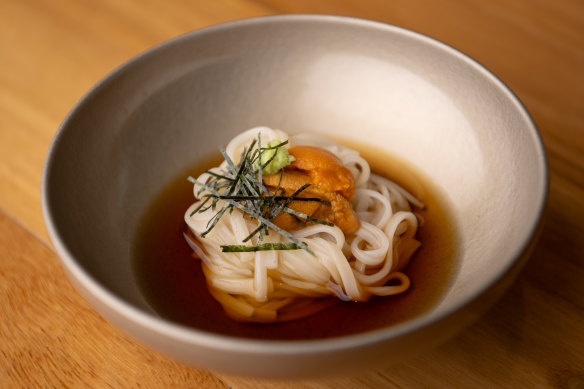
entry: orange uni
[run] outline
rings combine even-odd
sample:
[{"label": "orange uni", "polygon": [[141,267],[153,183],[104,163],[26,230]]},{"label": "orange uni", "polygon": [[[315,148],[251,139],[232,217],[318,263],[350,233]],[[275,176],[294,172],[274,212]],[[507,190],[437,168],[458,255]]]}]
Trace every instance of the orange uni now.
[{"label": "orange uni", "polygon": [[[346,168],[336,156],[328,151],[314,146],[297,146],[287,149],[289,153],[297,159],[284,169],[283,176],[279,173],[263,176],[264,184],[273,190],[278,186],[286,191],[286,195],[290,195],[305,184],[311,185],[301,193],[299,197],[317,197],[329,201],[330,206],[317,202],[292,201],[288,206],[297,211],[319,219],[334,223],[346,234],[354,233],[360,228],[360,222],[352,208],[351,201],[354,195],[354,178],[350,170]],[[277,225],[285,230],[289,230],[303,227],[306,222],[286,213],[281,213],[272,221]]]}]

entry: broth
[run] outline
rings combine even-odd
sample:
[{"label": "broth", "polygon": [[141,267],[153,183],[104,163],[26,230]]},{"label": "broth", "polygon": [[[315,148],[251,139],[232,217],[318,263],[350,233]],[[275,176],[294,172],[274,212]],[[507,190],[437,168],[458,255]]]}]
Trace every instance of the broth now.
[{"label": "broth", "polygon": [[218,165],[220,161],[209,161],[185,172],[159,194],[143,218],[137,236],[134,248],[134,269],[139,286],[151,306],[161,317],[183,325],[210,332],[240,337],[268,339],[310,339],[340,336],[368,331],[405,321],[430,310],[441,300],[456,272],[455,231],[450,222],[444,200],[437,189],[429,181],[402,162],[370,147],[360,147],[352,144],[371,165],[372,171],[390,178],[408,190],[426,204],[425,210],[417,211],[425,221],[418,229],[417,236],[422,244],[404,271],[411,280],[411,287],[402,294],[383,297],[376,296],[366,303],[340,302],[314,315],[289,322],[266,324],[239,322],[228,317],[221,306],[209,293],[199,260],[193,259],[191,250],[185,241],[183,235],[187,228],[183,218],[186,210],[194,201],[192,184],[186,180],[187,175],[195,176],[206,169]]}]

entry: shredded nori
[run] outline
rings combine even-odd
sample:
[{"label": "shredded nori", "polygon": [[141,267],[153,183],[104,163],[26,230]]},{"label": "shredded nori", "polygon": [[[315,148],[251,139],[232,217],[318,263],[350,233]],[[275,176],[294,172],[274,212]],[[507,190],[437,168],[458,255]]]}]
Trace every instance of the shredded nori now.
[{"label": "shredded nori", "polygon": [[221,245],[222,252],[255,252],[259,251],[280,250],[296,250],[304,248],[292,242],[287,243],[267,243],[259,244],[254,246],[240,245]]},{"label": "shredded nori", "polygon": [[[205,237],[215,226],[222,216],[227,212],[231,213],[236,208],[241,210],[245,216],[257,221],[258,225],[242,242],[246,242],[258,234],[258,242],[256,246],[238,245],[225,245],[221,247],[224,252],[244,252],[274,250],[292,250],[303,249],[314,255],[306,243],[301,242],[288,232],[275,225],[272,221],[280,212],[285,212],[305,221],[310,221],[324,225],[333,226],[333,224],[296,211],[287,206],[293,201],[314,201],[329,205],[329,202],[320,198],[299,196],[310,184],[303,185],[290,196],[284,196],[284,190],[280,188],[283,170],[280,173],[280,181],[273,193],[263,184],[262,170],[271,160],[264,164],[259,163],[263,152],[285,146],[289,141],[282,142],[275,146],[261,147],[261,134],[258,138],[253,140],[249,146],[244,148],[239,164],[235,164],[229,157],[222,147],[221,152],[227,163],[227,169],[219,173],[212,171],[207,171],[211,177],[205,184],[191,177],[187,179],[200,188],[196,194],[202,202],[190,215],[211,209],[216,212],[208,222],[206,230],[201,234],[201,238]],[[290,241],[285,243],[262,243],[270,228],[278,232]],[[223,201],[220,208],[219,200]],[[209,193],[202,194],[205,190]]]}]

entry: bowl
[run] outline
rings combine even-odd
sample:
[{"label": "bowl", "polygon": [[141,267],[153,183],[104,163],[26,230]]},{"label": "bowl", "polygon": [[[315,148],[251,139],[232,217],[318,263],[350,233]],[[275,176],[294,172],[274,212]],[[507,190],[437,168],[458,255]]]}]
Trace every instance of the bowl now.
[{"label": "bowl", "polygon": [[[47,155],[42,182],[42,205],[49,236],[71,281],[99,313],[131,336],[158,351],[189,364],[226,373],[258,377],[293,378],[350,374],[406,360],[447,340],[480,317],[508,289],[527,258],[539,228],[547,193],[548,178],[544,147],[534,123],[516,96],[492,73],[456,49],[412,31],[377,22],[346,17],[319,15],[281,15],[240,20],[195,31],[158,45],[121,65],[92,88],[72,109],[57,132]],[[189,167],[208,158],[236,134],[261,124],[293,133],[312,132],[352,142],[370,144],[402,160],[431,179],[448,204],[451,226],[456,232],[455,271],[442,298],[432,308],[401,323],[330,338],[286,340],[244,338],[186,326],[163,318],[152,309],[137,281],[132,260],[133,245],[143,214],[164,187]]]}]

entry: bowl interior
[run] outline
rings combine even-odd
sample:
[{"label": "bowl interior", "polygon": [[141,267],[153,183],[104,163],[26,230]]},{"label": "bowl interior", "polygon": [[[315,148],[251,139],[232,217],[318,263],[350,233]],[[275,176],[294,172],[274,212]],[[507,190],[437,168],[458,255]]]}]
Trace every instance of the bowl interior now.
[{"label": "bowl interior", "polygon": [[177,38],[145,53],[116,70],[93,89],[67,117],[52,147],[45,177],[46,210],[55,236],[79,266],[112,294],[134,306],[150,311],[135,281],[129,252],[141,217],[157,193],[188,167],[208,158],[237,133],[260,124],[293,133],[316,132],[346,140],[372,144],[404,160],[429,177],[446,197],[458,235],[457,252],[460,269],[447,294],[435,311],[446,310],[484,289],[510,267],[532,234],[543,201],[545,166],[540,142],[532,122],[512,94],[487,71],[463,55],[436,42],[401,29],[346,18],[341,29],[336,19],[274,19],[263,22],[241,22],[229,27],[218,26]]}]

